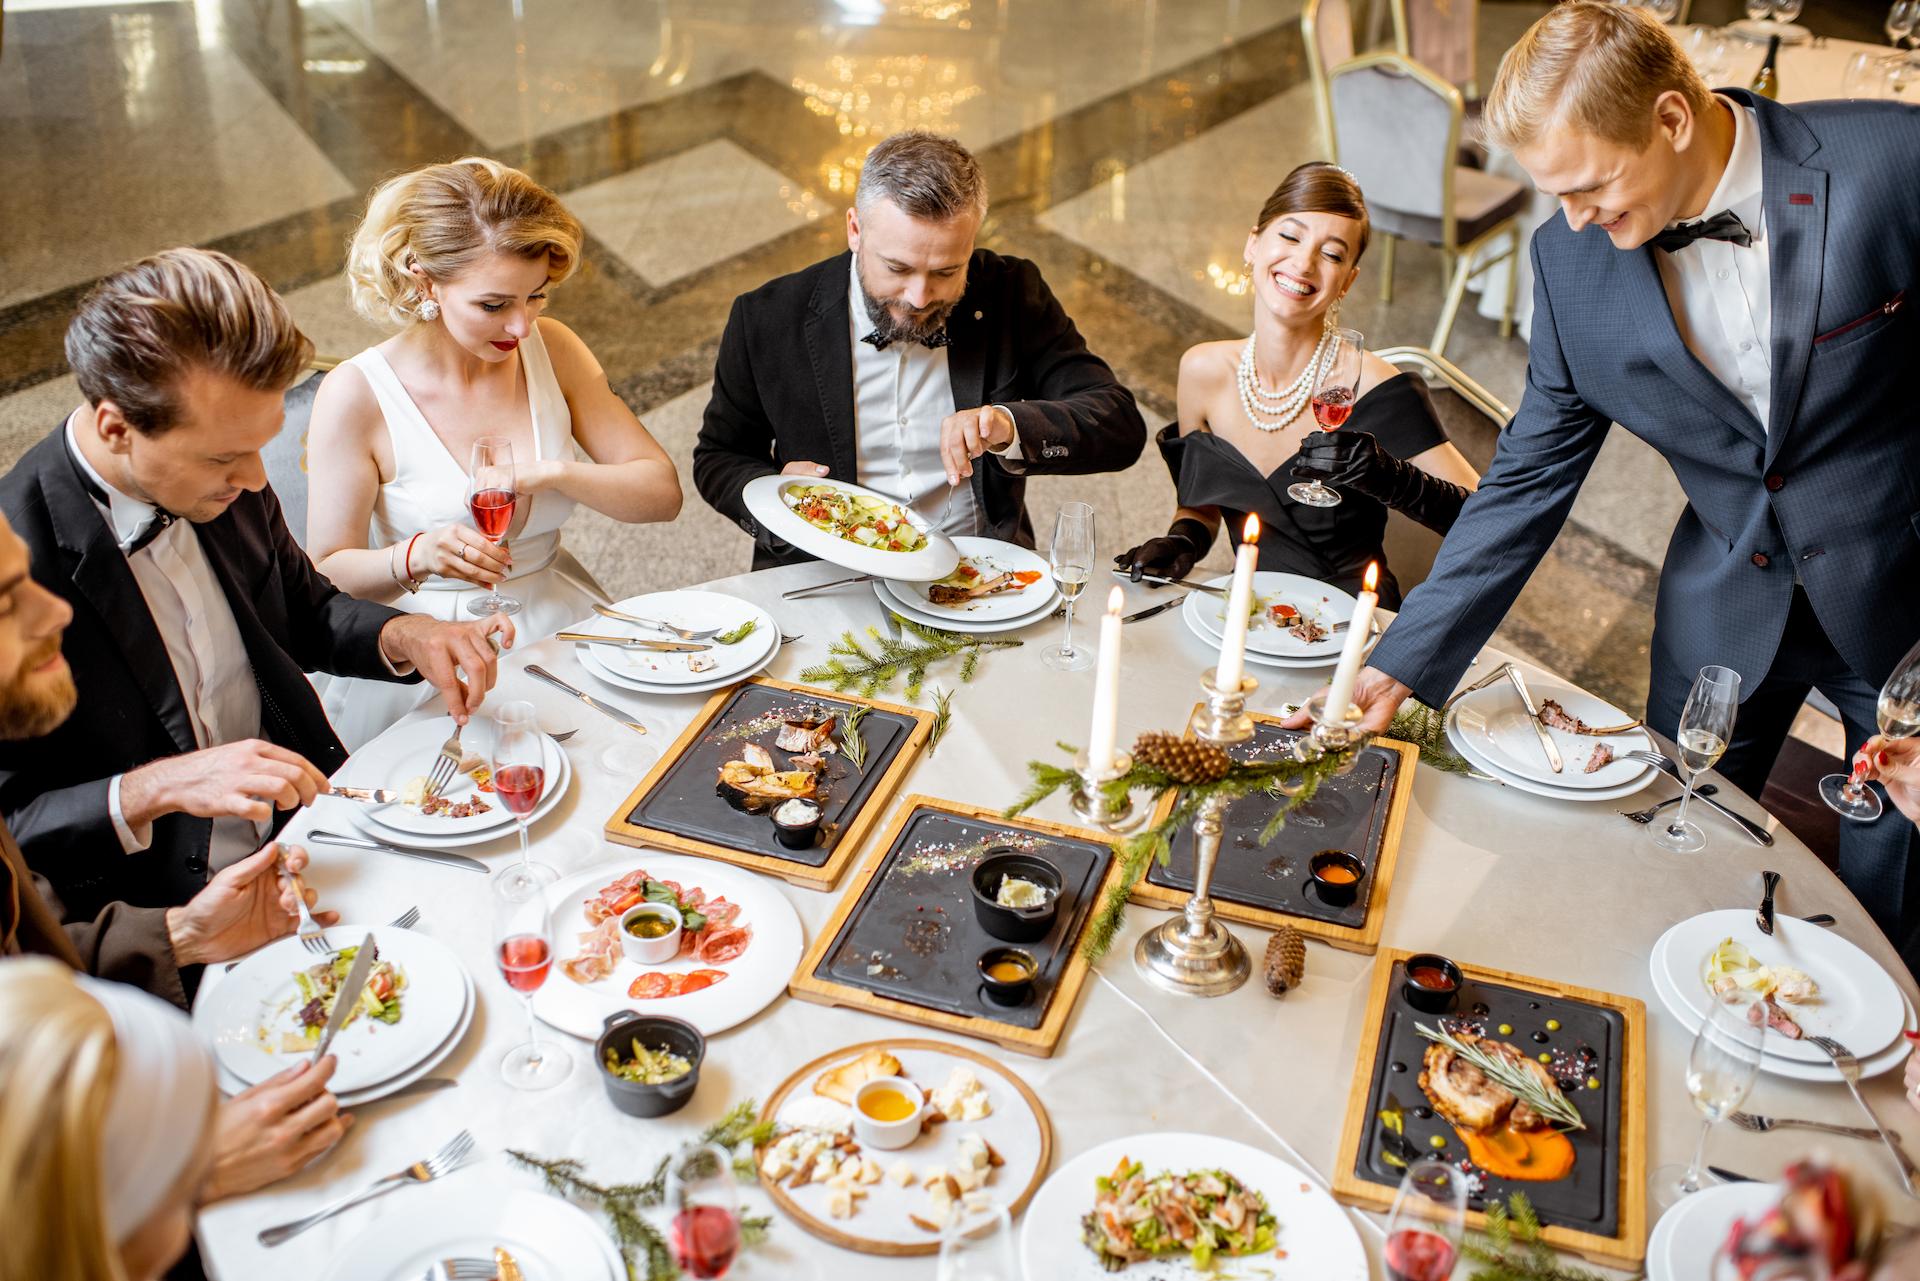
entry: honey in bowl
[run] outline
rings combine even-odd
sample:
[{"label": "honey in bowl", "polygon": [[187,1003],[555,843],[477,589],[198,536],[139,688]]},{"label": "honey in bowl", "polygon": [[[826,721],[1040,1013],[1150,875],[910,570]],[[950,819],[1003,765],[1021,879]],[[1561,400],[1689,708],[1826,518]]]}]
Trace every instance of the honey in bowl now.
[{"label": "honey in bowl", "polygon": [[995,981],[1005,983],[1018,983],[1030,978],[1032,973],[1030,967],[1020,961],[1008,958],[1001,958],[984,967],[985,976]]},{"label": "honey in bowl", "polygon": [[917,1106],[908,1096],[899,1090],[888,1086],[864,1092],[859,1099],[859,1108],[875,1121],[886,1122],[904,1121],[913,1115]]}]

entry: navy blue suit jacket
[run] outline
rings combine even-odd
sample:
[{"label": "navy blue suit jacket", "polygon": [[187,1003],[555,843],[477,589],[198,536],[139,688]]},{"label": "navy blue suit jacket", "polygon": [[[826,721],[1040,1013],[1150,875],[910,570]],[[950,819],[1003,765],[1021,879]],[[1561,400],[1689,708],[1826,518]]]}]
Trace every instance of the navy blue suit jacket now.
[{"label": "navy blue suit jacket", "polygon": [[1791,108],[1733,90],[1727,96],[1756,109],[1760,126],[1765,227],[1771,242],[1771,431],[1684,347],[1650,247],[1620,252],[1597,227],[1575,234],[1558,215],[1536,231],[1531,248],[1536,282],[1527,389],[1484,478],[1448,535],[1430,577],[1412,592],[1370,661],[1435,706],[1446,698],[1557,535],[1611,424],[1618,423],[1666,456],[1689,500],[1670,540],[1656,605],[1655,661],[1689,673],[1710,662],[1734,668],[1749,693],[1774,661],[1797,574],[1833,646],[1861,679],[1878,686],[1920,634],[1920,201],[1920,108],[1884,101],[1819,102]]}]

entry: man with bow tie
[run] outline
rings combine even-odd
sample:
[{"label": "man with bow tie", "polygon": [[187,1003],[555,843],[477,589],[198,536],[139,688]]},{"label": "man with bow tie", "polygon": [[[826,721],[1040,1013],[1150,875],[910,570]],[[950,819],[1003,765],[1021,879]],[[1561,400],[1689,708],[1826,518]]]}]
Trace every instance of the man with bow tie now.
[{"label": "man with bow tie", "polygon": [[1032,263],[974,247],[988,199],[985,181],[972,156],[955,141],[916,129],[887,138],[868,154],[847,220],[849,251],[738,297],[721,340],[713,391],[694,453],[694,482],[707,502],[755,538],[754,568],[807,559],[760,528],[741,498],[749,480],[776,473],[852,481],[893,496],[951,533],[981,535],[1034,546],[1034,530],[1023,501],[1026,474],[1120,471],[1138,459],[1147,433],[1132,396],[1086,345]]},{"label": "man with bow tie", "polygon": [[[1555,537],[1613,423],[1662,452],[1689,499],[1672,536],[1658,587],[1647,721],[1671,739],[1696,672],[1720,664],[1739,673],[1742,703],[1720,773],[1757,798],[1807,691],[1818,687],[1840,708],[1850,754],[1873,732],[1877,691],[1920,630],[1920,455],[1911,366],[1920,346],[1920,108],[1888,101],[1816,102],[1787,107],[1737,89],[1709,92],[1669,31],[1644,8],[1573,0],[1550,9],[1505,56],[1484,110],[1485,134],[1563,206],[1533,237],[1536,300],[1526,393],[1487,473],[1450,532],[1430,577],[1409,595],[1355,689],[1370,729],[1381,729],[1409,692],[1436,707],[1447,697]],[[1904,955],[1920,967],[1920,852],[1912,825],[1892,814],[1875,823],[1841,822],[1839,874]]]}]

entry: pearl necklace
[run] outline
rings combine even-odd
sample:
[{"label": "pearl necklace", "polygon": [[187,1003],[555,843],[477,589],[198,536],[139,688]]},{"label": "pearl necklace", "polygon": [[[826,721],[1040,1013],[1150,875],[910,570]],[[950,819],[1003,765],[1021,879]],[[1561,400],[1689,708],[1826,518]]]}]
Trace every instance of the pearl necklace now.
[{"label": "pearl necklace", "polygon": [[[1293,421],[1308,402],[1332,331],[1326,331],[1322,336],[1300,374],[1291,384],[1276,393],[1270,393],[1261,385],[1256,372],[1255,337],[1250,333],[1238,364],[1237,378],[1242,405],[1251,423],[1259,430],[1270,432],[1281,430]],[[1261,418],[1262,413],[1277,416],[1270,420]]]}]

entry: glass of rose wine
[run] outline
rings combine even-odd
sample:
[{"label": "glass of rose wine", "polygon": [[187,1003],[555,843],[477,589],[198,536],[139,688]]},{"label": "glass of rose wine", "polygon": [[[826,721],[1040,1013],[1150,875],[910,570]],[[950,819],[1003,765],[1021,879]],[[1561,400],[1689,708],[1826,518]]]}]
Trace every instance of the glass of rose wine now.
[{"label": "glass of rose wine", "polygon": [[[1358,331],[1338,328],[1327,331],[1327,347],[1313,382],[1311,408],[1316,422],[1323,431],[1336,431],[1348,420],[1356,400],[1364,352],[1364,336]],[[1341,493],[1324,485],[1319,477],[1308,483],[1296,483],[1289,486],[1287,493],[1296,502],[1317,507],[1333,507],[1343,502]]]},{"label": "glass of rose wine", "polygon": [[730,1156],[716,1145],[706,1144],[683,1150],[670,1165],[666,1201],[672,1215],[668,1236],[677,1264],[697,1281],[714,1281],[727,1275],[741,1247],[738,1182]]},{"label": "glass of rose wine", "polygon": [[[487,436],[475,441],[471,451],[467,505],[475,527],[496,548],[504,545],[513,517],[517,500],[512,443],[507,437]],[[476,615],[511,614],[518,612],[521,606],[518,600],[500,593],[496,584],[487,594],[468,603],[468,612]]]},{"label": "glass of rose wine", "polygon": [[[1880,735],[1889,738],[1904,738],[1920,735],[1920,644],[1916,644],[1902,659],[1884,685],[1877,700],[1876,717]],[[1820,780],[1819,793],[1827,805],[1845,817],[1857,821],[1868,822],[1878,819],[1884,811],[1879,795],[1860,781],[1860,768],[1851,773],[1829,775]]]},{"label": "glass of rose wine", "polygon": [[543,796],[546,757],[544,738],[531,703],[515,700],[502,703],[494,711],[491,783],[498,802],[514,816],[519,834],[523,866],[531,866],[527,818]]},{"label": "glass of rose wine", "polygon": [[1384,1260],[1388,1281],[1448,1281],[1458,1260],[1467,1209],[1468,1187],[1464,1173],[1444,1160],[1427,1156],[1410,1164],[1398,1190],[1385,1229]]},{"label": "glass of rose wine", "polygon": [[519,863],[509,866],[493,878],[495,957],[506,984],[522,996],[526,1009],[529,1035],[526,1043],[510,1050],[501,1063],[502,1076],[512,1087],[540,1091],[557,1085],[569,1075],[573,1059],[560,1044],[540,1041],[532,1008],[532,996],[547,979],[554,957],[548,890],[558,877],[553,869],[543,864]]}]

